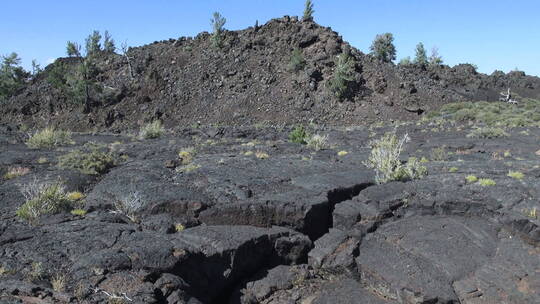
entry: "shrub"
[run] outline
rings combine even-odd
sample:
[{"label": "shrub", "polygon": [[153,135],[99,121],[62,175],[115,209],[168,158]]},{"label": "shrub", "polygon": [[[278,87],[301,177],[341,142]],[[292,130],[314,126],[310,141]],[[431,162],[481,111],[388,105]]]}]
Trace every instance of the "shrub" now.
[{"label": "shrub", "polygon": [[35,261],[31,263],[31,268],[27,275],[29,280],[32,281],[38,280],[42,279],[45,274],[45,271],[41,262],[35,262]]},{"label": "shrub", "polygon": [[270,155],[265,152],[261,151],[257,151],[255,154],[255,156],[259,159],[268,159]]},{"label": "shrub", "polygon": [[428,64],[428,60],[426,51],[424,47],[423,43],[419,42],[421,43],[417,44],[415,52],[415,56],[414,63],[420,65],[426,65]]},{"label": "shrub", "polygon": [[21,218],[29,222],[33,222],[38,219],[41,215],[58,213],[62,211],[70,210],[72,206],[72,202],[68,197],[61,182],[49,183],[39,183],[35,181],[28,184],[21,186],[21,190],[27,201],[17,209],[16,214]]},{"label": "shrub", "polygon": [[443,63],[443,59],[442,58],[439,54],[438,49],[437,47],[433,47],[431,51],[431,54],[429,58],[429,64],[433,66],[441,65]]},{"label": "shrub", "polygon": [[305,5],[305,7],[302,20],[305,21],[313,21],[313,15],[314,11],[313,6],[313,2],[310,0],[306,0]]},{"label": "shrub", "polygon": [[294,142],[292,143],[306,144],[307,142],[308,134],[302,125],[295,127],[289,134],[289,141]]},{"label": "shrub", "polygon": [[427,168],[421,165],[419,161],[413,157],[409,158],[409,160],[405,165],[399,160],[404,144],[410,139],[406,133],[400,141],[394,132],[386,133],[381,139],[373,141],[371,144],[372,149],[371,154],[367,161],[363,163],[368,167],[376,170],[376,182],[380,184],[395,180],[401,180],[401,181],[421,178],[427,174]]},{"label": "shrub", "polygon": [[3,178],[6,180],[12,179],[18,177],[23,176],[29,173],[30,171],[30,169],[25,167],[13,167],[9,169],[7,173],[4,174]]},{"label": "shrub", "polygon": [[52,127],[48,127],[44,129],[35,133],[27,140],[26,144],[29,148],[33,149],[48,148],[52,148],[56,146],[60,146],[74,143],[71,139],[71,133],[68,131],[57,130]]},{"label": "shrub", "polygon": [[192,147],[191,147],[181,150],[178,154],[179,159],[180,158],[182,166],[183,165],[187,165],[191,163],[194,158],[196,153],[194,148]]},{"label": "shrub", "polygon": [[66,284],[66,275],[62,273],[56,273],[51,280],[51,285],[54,291],[61,292],[62,292],[65,290]]},{"label": "shrub", "polygon": [[307,139],[306,144],[310,147],[317,151],[322,150],[320,149],[325,149],[328,145],[327,140],[328,142],[328,135],[324,135],[315,134]]},{"label": "shrub", "polygon": [[467,183],[474,183],[478,181],[478,178],[476,176],[472,175],[467,175],[465,179],[466,179]]},{"label": "shrub", "polygon": [[441,147],[433,148],[431,151],[431,160],[434,161],[445,161],[447,158],[447,153],[444,145]]},{"label": "shrub", "polygon": [[184,230],[185,230],[185,226],[183,224],[179,223],[175,225],[175,230],[176,232],[180,232]]},{"label": "shrub", "polygon": [[306,64],[306,62],[303,57],[302,52],[299,48],[295,48],[297,49],[294,49],[290,58],[289,67],[290,71],[297,72],[303,70]]},{"label": "shrub", "polygon": [[451,167],[450,169],[449,167],[449,172],[452,173],[456,173],[459,169],[456,167]]},{"label": "shrub", "polygon": [[506,137],[510,135],[502,128],[490,127],[482,127],[480,128],[475,129],[468,134],[467,135],[468,138],[480,138],[489,139],[493,138]]},{"label": "shrub", "polygon": [[161,121],[157,120],[146,125],[140,130],[139,137],[141,139],[151,139],[158,138],[163,135],[165,131],[162,125]]},{"label": "shrub", "polygon": [[212,45],[216,48],[222,48],[223,46],[223,36],[224,28],[223,28],[226,22],[226,19],[218,12],[214,12],[213,17],[211,20],[211,23],[213,30],[212,34],[210,40],[211,38]]},{"label": "shrub", "polygon": [[482,178],[484,179],[479,179],[478,182],[480,185],[485,187],[488,186],[495,186],[496,184],[496,182],[494,180],[486,178]]},{"label": "shrub", "polygon": [[520,180],[524,178],[524,174],[522,172],[516,171],[509,171],[508,175],[507,176]]},{"label": "shrub", "polygon": [[96,146],[91,146],[88,151],[75,150],[58,158],[58,166],[63,169],[75,169],[85,174],[94,175],[104,174],[105,173],[116,165],[116,161],[113,153],[107,152],[103,152]]},{"label": "shrub", "polygon": [[82,199],[86,196],[81,192],[77,191],[72,191],[74,192],[70,192],[67,194],[67,198],[72,201],[77,201]]},{"label": "shrub", "polygon": [[136,222],[137,218],[136,214],[145,204],[140,193],[136,191],[132,191],[132,192],[122,197],[115,202],[116,211],[128,217],[131,221]]},{"label": "shrub", "polygon": [[342,99],[346,97],[349,91],[351,82],[354,82],[355,68],[356,64],[353,58],[346,52],[339,55],[336,60],[335,65],[334,76],[330,79],[328,84],[331,91],[340,99]]},{"label": "shrub", "polygon": [[384,62],[390,62],[396,59],[396,50],[393,41],[394,39],[392,33],[383,33],[385,34],[380,34],[376,36],[371,46],[370,45],[371,54],[380,60]]},{"label": "shrub", "polygon": [[399,61],[398,65],[402,66],[411,65],[412,63],[410,56],[408,56],[403,58]]}]

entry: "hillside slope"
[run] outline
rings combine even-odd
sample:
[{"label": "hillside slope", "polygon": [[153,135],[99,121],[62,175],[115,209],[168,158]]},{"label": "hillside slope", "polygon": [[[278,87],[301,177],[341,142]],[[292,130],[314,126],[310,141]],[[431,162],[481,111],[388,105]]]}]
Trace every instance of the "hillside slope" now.
[{"label": "hillside slope", "polygon": [[[129,49],[128,54],[131,61],[134,78],[130,77],[129,69],[126,58],[120,55],[105,55],[99,60],[97,78],[103,91],[92,95],[93,102],[89,113],[83,113],[81,107],[52,86],[46,79],[55,66],[62,63],[72,67],[77,64],[73,58],[59,59],[21,92],[0,109],[0,122],[35,127],[52,124],[76,130],[106,129],[115,131],[134,128],[154,119],[161,119],[167,127],[180,127],[198,124],[241,125],[266,124],[292,124],[311,121],[319,124],[338,125],[352,125],[380,121],[413,119],[423,112],[435,109],[448,102],[471,100],[497,101],[499,93],[509,87],[521,97],[540,98],[540,78],[528,76],[520,72],[485,74],[478,74],[471,65],[424,67],[414,66],[397,66],[391,63],[384,63],[351,47],[334,31],[311,22],[302,22],[288,16],[272,20],[263,26],[227,32],[223,49],[212,48],[208,33],[204,32],[193,38],[172,39]],[[349,98],[339,101],[328,88],[327,82],[333,76],[336,56],[345,51],[350,52],[356,62],[355,80]],[[294,73],[289,67],[291,54],[295,48],[300,48],[306,61],[305,69]]]}]

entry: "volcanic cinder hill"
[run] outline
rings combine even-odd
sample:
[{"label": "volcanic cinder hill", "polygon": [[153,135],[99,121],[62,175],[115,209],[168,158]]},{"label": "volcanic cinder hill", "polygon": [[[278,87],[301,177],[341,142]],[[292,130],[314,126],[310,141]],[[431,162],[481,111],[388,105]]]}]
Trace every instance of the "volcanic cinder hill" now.
[{"label": "volcanic cinder hill", "polygon": [[[540,303],[540,79],[519,72],[478,74],[471,65],[445,66],[399,66],[379,61],[349,46],[333,30],[285,16],[256,28],[226,32],[223,49],[212,48],[208,33],[129,49],[132,76],[126,56],[105,53],[97,61],[100,90],[93,90],[87,112],[48,80],[59,64],[74,72],[79,58],[60,58],[0,108],[0,303],[326,304],[447,304]],[[335,57],[346,51],[355,58],[355,77],[346,98],[339,100],[326,85],[335,73]],[[299,48],[307,65],[296,73],[290,69],[291,53]],[[510,88],[518,104],[499,101],[499,93]]]},{"label": "volcanic cinder hill", "polygon": [[[500,93],[508,88],[522,97],[540,97],[540,79],[520,72],[484,74],[477,73],[472,65],[444,66],[398,66],[380,61],[353,48],[331,29],[312,22],[300,22],[294,16],[271,20],[261,27],[226,32],[223,49],[212,48],[209,33],[201,33],[197,37],[157,42],[146,46],[130,48],[128,54],[132,67],[133,79],[130,74],[126,58],[119,55],[103,55],[99,60],[97,77],[103,86],[102,92],[91,92],[93,106],[90,113],[81,113],[80,106],[45,80],[54,65],[65,64],[73,66],[79,62],[74,58],[59,59],[22,92],[1,109],[1,122],[23,122],[28,126],[41,126],[51,123],[79,130],[102,129],[121,130],[138,127],[149,120],[160,119],[168,126],[189,126],[195,123],[225,125],[286,124],[306,122],[330,125],[351,125],[394,120],[409,120],[449,102],[486,100],[497,101]],[[345,51],[350,52],[356,62],[354,82],[346,99],[340,102],[329,89],[327,83],[334,73],[336,56]],[[295,47],[300,49],[307,64],[303,70],[294,73],[289,67],[291,55]]]}]

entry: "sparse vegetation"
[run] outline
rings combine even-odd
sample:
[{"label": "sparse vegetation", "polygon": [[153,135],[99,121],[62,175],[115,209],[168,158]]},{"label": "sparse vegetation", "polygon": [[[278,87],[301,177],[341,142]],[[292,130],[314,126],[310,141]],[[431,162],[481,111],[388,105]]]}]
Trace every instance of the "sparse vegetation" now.
[{"label": "sparse vegetation", "polygon": [[459,169],[456,167],[453,167],[449,168],[449,170],[450,173],[454,173],[458,172]]},{"label": "sparse vegetation", "polygon": [[294,72],[297,72],[303,70],[306,64],[306,62],[303,56],[302,52],[299,48],[295,48],[292,53],[290,59],[289,65],[289,69]]},{"label": "sparse vegetation", "polygon": [[32,223],[36,221],[41,215],[57,213],[63,211],[69,211],[72,207],[72,200],[70,200],[64,189],[64,185],[60,182],[48,183],[40,183],[36,180],[32,182],[21,186],[21,190],[27,201],[17,209],[16,214],[22,219]]},{"label": "sparse vegetation", "polygon": [[485,178],[480,178],[482,179],[478,179],[478,184],[479,184],[484,187],[491,186],[495,186],[496,184],[496,183],[493,179]]},{"label": "sparse vegetation", "polygon": [[428,114],[427,119],[433,121],[444,119],[451,122],[467,122],[483,124],[490,127],[529,127],[540,126],[540,100],[525,99],[516,104],[512,104],[501,102],[462,102],[446,104],[439,110]]},{"label": "sparse vegetation", "polygon": [[141,139],[153,139],[161,137],[164,134],[165,130],[163,126],[162,125],[161,121],[157,120],[154,121],[146,125],[140,130],[139,137]]},{"label": "sparse vegetation", "polygon": [[84,198],[85,196],[82,192],[76,191],[72,191],[74,192],[70,192],[67,194],[67,198],[72,201],[78,201]]},{"label": "sparse vegetation", "polygon": [[381,139],[373,141],[371,144],[372,149],[371,154],[367,162],[364,163],[367,167],[375,169],[376,173],[376,182],[380,184],[396,180],[402,181],[421,178],[427,174],[427,168],[421,165],[417,158],[411,157],[404,165],[399,158],[405,144],[409,139],[408,135],[406,134],[399,140],[395,132],[386,133]]},{"label": "sparse vegetation", "polygon": [[58,162],[58,167],[65,169],[75,169],[85,174],[94,175],[99,175],[107,172],[116,165],[116,159],[113,153],[101,151],[97,145],[89,145],[89,148],[85,150],[75,150],[65,155],[59,157]]},{"label": "sparse vegetation", "polygon": [[179,223],[175,225],[175,230],[176,232],[180,232],[184,230],[185,230],[185,226],[183,224]]},{"label": "sparse vegetation", "polygon": [[18,177],[23,176],[29,173],[30,171],[30,169],[29,168],[17,166],[18,167],[12,167],[4,174],[3,178],[6,180],[12,179]]},{"label": "sparse vegetation", "polygon": [[67,131],[58,130],[52,127],[49,127],[37,132],[30,136],[26,143],[27,146],[32,149],[51,148],[64,145],[72,144],[73,142],[71,139],[71,132]]},{"label": "sparse vegetation", "polygon": [[303,126],[300,125],[296,127],[289,133],[289,141],[300,144],[306,144],[309,136],[307,132]]},{"label": "sparse vegetation", "polygon": [[335,67],[333,76],[328,83],[329,89],[333,92],[335,96],[341,99],[345,98],[349,94],[351,81],[353,83],[355,76],[355,68],[356,64],[352,56],[350,56],[348,52],[344,52],[338,56],[335,63]]},{"label": "sparse vegetation", "polygon": [[303,17],[302,20],[305,21],[313,21],[313,17],[314,9],[313,2],[310,0],[306,0],[305,4],[305,8],[303,13]]},{"label": "sparse vegetation", "polygon": [[213,17],[211,20],[211,23],[213,30],[212,34],[210,39],[211,39],[212,44],[214,47],[219,49],[223,47],[223,42],[224,38],[223,36],[224,30],[224,26],[226,22],[226,19],[218,12],[214,12]]},{"label": "sparse vegetation", "polygon": [[477,128],[473,130],[468,134],[467,133],[467,137],[472,138],[492,139],[493,138],[506,137],[510,135],[504,130],[504,129],[496,127],[480,127],[482,128]]},{"label": "sparse vegetation", "polygon": [[328,144],[328,135],[323,135],[315,134],[307,139],[306,144],[307,142],[307,146],[317,151],[327,148]]},{"label": "sparse vegetation", "polygon": [[371,46],[370,45],[371,54],[380,60],[384,62],[390,62],[396,59],[396,50],[393,41],[394,39],[392,33],[386,33],[382,34],[378,34],[374,40]]}]

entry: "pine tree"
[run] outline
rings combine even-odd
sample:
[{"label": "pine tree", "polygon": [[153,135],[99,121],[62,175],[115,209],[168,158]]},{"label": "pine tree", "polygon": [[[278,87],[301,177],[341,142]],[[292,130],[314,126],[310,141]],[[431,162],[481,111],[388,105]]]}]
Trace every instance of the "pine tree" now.
[{"label": "pine tree", "polygon": [[392,33],[381,34],[377,35],[372,44],[370,48],[372,56],[373,55],[384,62],[388,62],[392,61],[396,59],[396,50],[393,41],[394,39]]},{"label": "pine tree", "polygon": [[86,39],[86,50],[87,56],[97,55],[101,50],[102,52],[101,44],[100,42],[102,37],[98,30],[94,30],[92,34],[89,35]]},{"label": "pine tree", "polygon": [[213,29],[213,32],[211,38],[212,43],[215,48],[222,48],[223,46],[223,38],[224,26],[226,22],[226,19],[218,12],[214,12],[213,17],[211,20],[211,24]]},{"label": "pine tree", "polygon": [[106,30],[104,34],[103,48],[104,52],[109,53],[114,53],[116,49],[115,45],[115,41],[112,38],[108,31]]},{"label": "pine tree", "polygon": [[420,42],[416,47],[414,63],[420,65],[427,65],[428,63],[427,55],[423,43]]},{"label": "pine tree", "polygon": [[16,93],[24,84],[30,75],[20,65],[22,60],[18,57],[17,53],[14,52],[6,56],[1,56],[0,73],[0,102],[5,101]]},{"label": "pine tree", "polygon": [[355,69],[356,64],[353,58],[349,54],[348,52],[344,52],[339,55],[336,60],[335,68],[333,77],[329,81],[329,88],[339,99],[343,99],[348,94],[350,84],[354,81]]},{"label": "pine tree", "polygon": [[429,64],[434,66],[438,65],[442,65],[443,61],[442,57],[439,54],[438,49],[437,47],[433,47],[431,51],[431,55],[429,58]]},{"label": "pine tree", "polygon": [[310,0],[306,0],[305,5],[305,7],[303,15],[303,21],[313,21],[313,13],[315,12],[313,7],[313,2]]}]

